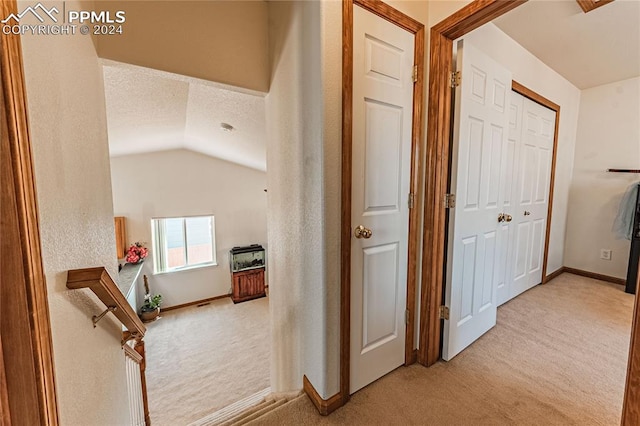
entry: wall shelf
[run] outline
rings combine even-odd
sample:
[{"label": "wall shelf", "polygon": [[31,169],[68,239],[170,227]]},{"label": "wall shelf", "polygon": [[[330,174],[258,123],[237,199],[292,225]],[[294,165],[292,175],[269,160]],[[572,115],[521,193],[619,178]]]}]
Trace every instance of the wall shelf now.
[{"label": "wall shelf", "polygon": [[142,338],[147,330],[142,322],[129,304],[119,288],[115,282],[104,267],[91,268],[72,270],[68,272],[67,282],[66,286],[70,289],[75,289],[88,288],[95,293],[98,298],[104,303],[107,309],[112,308],[112,312],[127,329],[131,338]]}]

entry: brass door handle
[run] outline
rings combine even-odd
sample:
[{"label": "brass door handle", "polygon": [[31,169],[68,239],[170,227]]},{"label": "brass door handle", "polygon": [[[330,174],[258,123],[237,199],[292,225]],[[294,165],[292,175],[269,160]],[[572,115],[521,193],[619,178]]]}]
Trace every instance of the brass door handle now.
[{"label": "brass door handle", "polygon": [[532,215],[531,214],[531,212],[529,211],[524,211],[524,216]]},{"label": "brass door handle", "polygon": [[359,225],[359,226],[355,228],[354,233],[355,237],[359,239],[361,238],[368,239],[372,236],[372,231],[369,229],[361,225]]},{"label": "brass door handle", "polygon": [[498,221],[499,223],[506,222],[511,222],[512,220],[512,216],[507,214],[501,213],[498,216]]}]

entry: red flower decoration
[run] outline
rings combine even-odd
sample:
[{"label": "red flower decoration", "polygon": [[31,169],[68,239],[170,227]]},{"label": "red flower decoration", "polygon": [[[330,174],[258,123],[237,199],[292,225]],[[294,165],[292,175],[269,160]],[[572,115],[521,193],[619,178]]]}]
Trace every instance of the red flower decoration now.
[{"label": "red flower decoration", "polygon": [[129,248],[127,252],[125,260],[129,263],[137,263],[145,259],[148,255],[148,248],[144,247],[144,243],[138,242],[134,242]]}]

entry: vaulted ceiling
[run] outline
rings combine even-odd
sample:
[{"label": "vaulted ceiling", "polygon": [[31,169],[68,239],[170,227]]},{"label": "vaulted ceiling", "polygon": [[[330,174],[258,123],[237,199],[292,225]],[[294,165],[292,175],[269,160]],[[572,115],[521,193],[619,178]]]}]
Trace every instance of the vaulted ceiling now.
[{"label": "vaulted ceiling", "polygon": [[[259,93],[161,71],[110,61],[103,61],[110,155],[114,156],[181,148],[188,149],[259,170],[266,170],[266,136],[264,95]],[[220,123],[228,123],[234,127],[234,131],[223,131]]]}]

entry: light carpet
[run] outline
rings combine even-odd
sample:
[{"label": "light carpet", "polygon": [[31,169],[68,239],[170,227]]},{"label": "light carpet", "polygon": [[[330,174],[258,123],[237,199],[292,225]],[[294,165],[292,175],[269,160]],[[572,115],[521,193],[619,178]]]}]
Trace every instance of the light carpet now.
[{"label": "light carpet", "polygon": [[235,304],[227,297],[200,307],[191,307],[162,313],[160,320],[150,323],[145,337],[147,362],[146,374],[151,421],[154,426],[174,426],[185,425],[202,418],[224,407],[270,386],[270,339],[268,297]]},{"label": "light carpet", "polygon": [[349,403],[327,417],[321,417],[305,395],[248,424],[255,425],[576,425],[619,425],[621,415],[634,297],[624,293],[623,287],[569,274],[564,274],[545,285],[536,287],[498,308],[498,325],[448,363],[440,362],[430,368],[419,366],[401,367],[353,395]]}]

